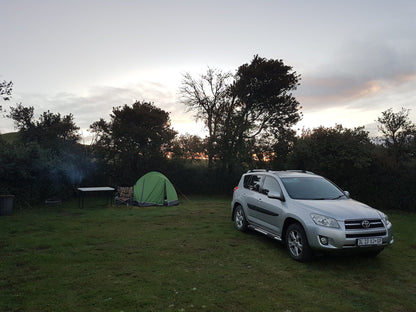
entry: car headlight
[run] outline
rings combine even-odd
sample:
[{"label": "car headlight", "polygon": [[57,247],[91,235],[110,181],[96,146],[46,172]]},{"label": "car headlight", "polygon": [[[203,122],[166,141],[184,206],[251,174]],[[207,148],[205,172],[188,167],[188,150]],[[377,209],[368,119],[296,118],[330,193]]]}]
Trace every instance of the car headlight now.
[{"label": "car headlight", "polygon": [[386,225],[390,223],[388,219],[388,216],[382,212],[380,211],[378,211],[379,214],[382,220]]},{"label": "car headlight", "polygon": [[333,218],[317,214],[311,214],[311,217],[315,224],[322,226],[335,228],[339,228],[338,222]]}]

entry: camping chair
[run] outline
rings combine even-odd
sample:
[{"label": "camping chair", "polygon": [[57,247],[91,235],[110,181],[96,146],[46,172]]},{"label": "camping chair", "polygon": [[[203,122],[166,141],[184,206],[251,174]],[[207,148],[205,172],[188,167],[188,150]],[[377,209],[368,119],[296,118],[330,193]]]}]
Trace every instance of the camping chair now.
[{"label": "camping chair", "polygon": [[132,203],[133,197],[133,187],[118,187],[117,190],[117,194],[115,198],[115,203],[117,206],[121,204],[125,204],[128,206]]}]

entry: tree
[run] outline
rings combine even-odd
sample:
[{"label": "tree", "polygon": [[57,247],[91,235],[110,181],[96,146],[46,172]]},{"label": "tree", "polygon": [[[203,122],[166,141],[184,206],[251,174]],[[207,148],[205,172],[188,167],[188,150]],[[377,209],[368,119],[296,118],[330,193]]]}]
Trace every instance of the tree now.
[{"label": "tree", "polygon": [[194,160],[205,156],[205,145],[203,141],[199,136],[195,135],[185,134],[186,135],[181,135],[173,141],[172,148],[173,157],[176,157],[186,159],[193,161]]},{"label": "tree", "polygon": [[4,101],[10,100],[13,84],[12,82],[2,81],[4,82],[0,82],[0,96]]},{"label": "tree", "polygon": [[155,106],[151,103],[138,101],[131,106],[126,105],[113,108],[111,119],[108,123],[101,119],[90,126],[91,131],[97,136],[93,147],[97,151],[97,146],[101,153],[105,153],[105,158],[108,162],[107,165],[111,165],[113,169],[114,177],[122,183],[132,183],[137,180],[137,176],[158,167],[168,151],[168,148],[176,133],[171,127],[169,113]]},{"label": "tree", "polygon": [[35,125],[35,123],[33,119],[34,117],[34,107],[25,107],[21,104],[17,104],[15,108],[11,107],[9,115],[6,116],[10,118],[14,121],[15,127],[16,128],[21,132],[29,132]]},{"label": "tree", "polygon": [[192,78],[189,74],[185,75],[180,91],[184,103],[191,109],[195,111],[197,117],[205,122],[208,130],[208,154],[210,167],[215,156],[222,161],[222,169],[227,169],[231,172],[235,163],[248,162],[252,157],[252,151],[256,148],[255,144],[259,141],[268,142],[272,145],[277,142],[282,132],[287,132],[292,125],[299,121],[301,117],[299,104],[291,92],[296,89],[300,76],[295,73],[290,66],[286,66],[282,60],[265,59],[255,55],[251,63],[240,66],[234,76],[209,69],[206,75],[202,75],[199,80]]},{"label": "tree", "polygon": [[136,152],[144,159],[150,159],[155,157],[164,156],[167,151],[167,147],[171,140],[175,137],[176,133],[171,127],[170,118],[168,113],[148,102],[135,102],[131,107],[127,105],[120,107],[114,108],[111,117],[111,135],[114,142],[114,146],[117,151],[121,153],[128,153],[132,154]]},{"label": "tree", "polygon": [[296,132],[292,129],[286,129],[279,132],[277,136],[276,134],[273,141],[274,143],[271,148],[271,152],[269,158],[272,164],[272,168],[281,170],[286,169],[290,169],[287,165],[289,155],[292,152],[297,140]]},{"label": "tree", "polygon": [[7,117],[13,119],[15,126],[19,131],[23,140],[26,142],[37,142],[43,147],[45,147],[59,153],[61,149],[69,144],[75,144],[80,138],[79,129],[74,122],[72,114],[61,116],[60,113],[43,112],[40,116],[38,120],[34,120],[34,107],[25,107],[21,104],[17,104],[16,107],[10,107],[10,112]]},{"label": "tree", "polygon": [[180,94],[183,103],[196,112],[195,117],[204,122],[208,130],[207,150],[208,158],[208,167],[211,169],[213,165],[213,160],[215,156],[215,146],[218,139],[218,132],[223,116],[227,108],[229,100],[229,86],[231,77],[230,73],[215,69],[208,68],[206,74],[202,74],[198,80],[194,79],[189,73],[185,73],[180,89]]},{"label": "tree", "polygon": [[238,157],[251,157],[243,152],[252,150],[253,143],[260,140],[269,142],[271,146],[275,144],[283,132],[287,132],[290,128],[301,119],[300,105],[291,92],[295,90],[299,83],[300,77],[291,67],[284,64],[282,60],[265,59],[255,55],[250,64],[245,64],[239,67],[235,77],[234,83],[230,86],[230,95],[232,100],[221,128],[221,146],[223,167],[230,167]]},{"label": "tree", "polygon": [[391,152],[395,161],[398,163],[401,158],[406,158],[410,153],[412,149],[412,145],[414,146],[416,134],[416,125],[412,123],[409,117],[409,109],[403,108],[395,114],[391,108],[381,113],[383,115],[377,119],[379,129],[385,137],[384,144]]},{"label": "tree", "polygon": [[62,116],[48,111],[41,114],[38,120],[34,120],[34,107],[24,107],[21,103],[11,108],[8,117],[12,118],[19,133],[12,145],[3,144],[0,160],[0,175],[8,178],[0,183],[0,187],[7,187],[13,192],[19,192],[19,199],[23,199],[27,202],[37,202],[51,197],[65,198],[73,195],[78,185],[93,171],[93,165],[85,147],[77,143],[79,139],[78,128],[74,123],[72,114]]},{"label": "tree", "polygon": [[320,127],[312,130],[304,130],[300,138],[298,138],[292,152],[289,155],[289,162],[293,168],[312,171],[335,180],[340,186],[356,187],[356,184],[350,182],[352,176],[364,180],[371,165],[373,148],[367,133],[362,126],[354,129],[343,128],[341,124],[333,128]]},{"label": "tree", "polygon": [[292,67],[285,65],[282,60],[265,59],[255,55],[251,63],[240,66],[236,74],[234,83],[231,88],[232,96],[237,99],[240,125],[240,132],[246,132],[246,136],[253,137],[261,133],[271,127],[278,129],[289,126],[300,120],[299,108],[299,104],[291,92],[297,88],[300,77],[297,73],[292,71]]}]

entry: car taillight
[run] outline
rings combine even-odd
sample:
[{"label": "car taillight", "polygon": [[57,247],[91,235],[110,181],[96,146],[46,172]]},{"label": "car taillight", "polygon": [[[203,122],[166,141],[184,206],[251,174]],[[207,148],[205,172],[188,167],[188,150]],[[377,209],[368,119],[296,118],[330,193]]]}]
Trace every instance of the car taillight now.
[{"label": "car taillight", "polygon": [[234,193],[237,189],[238,191],[238,186],[236,186],[237,187],[234,187],[233,191]]}]

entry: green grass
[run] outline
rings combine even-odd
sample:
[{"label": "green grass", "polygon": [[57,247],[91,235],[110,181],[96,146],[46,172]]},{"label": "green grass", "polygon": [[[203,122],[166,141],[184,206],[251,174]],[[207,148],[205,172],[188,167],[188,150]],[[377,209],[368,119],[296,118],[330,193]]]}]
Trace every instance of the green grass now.
[{"label": "green grass", "polygon": [[0,216],[0,311],[293,311],[416,311],[416,237],[415,232],[416,214],[389,213],[394,226],[395,244],[373,259],[357,256],[332,256],[318,257],[313,263],[301,264],[290,259],[284,247],[277,242],[258,234],[238,232],[230,220],[230,198],[199,198],[181,201],[180,206],[136,208],[104,206],[102,201],[87,200],[84,209],[78,209],[77,201],[54,207],[40,207],[32,210],[14,211],[14,216]]}]

